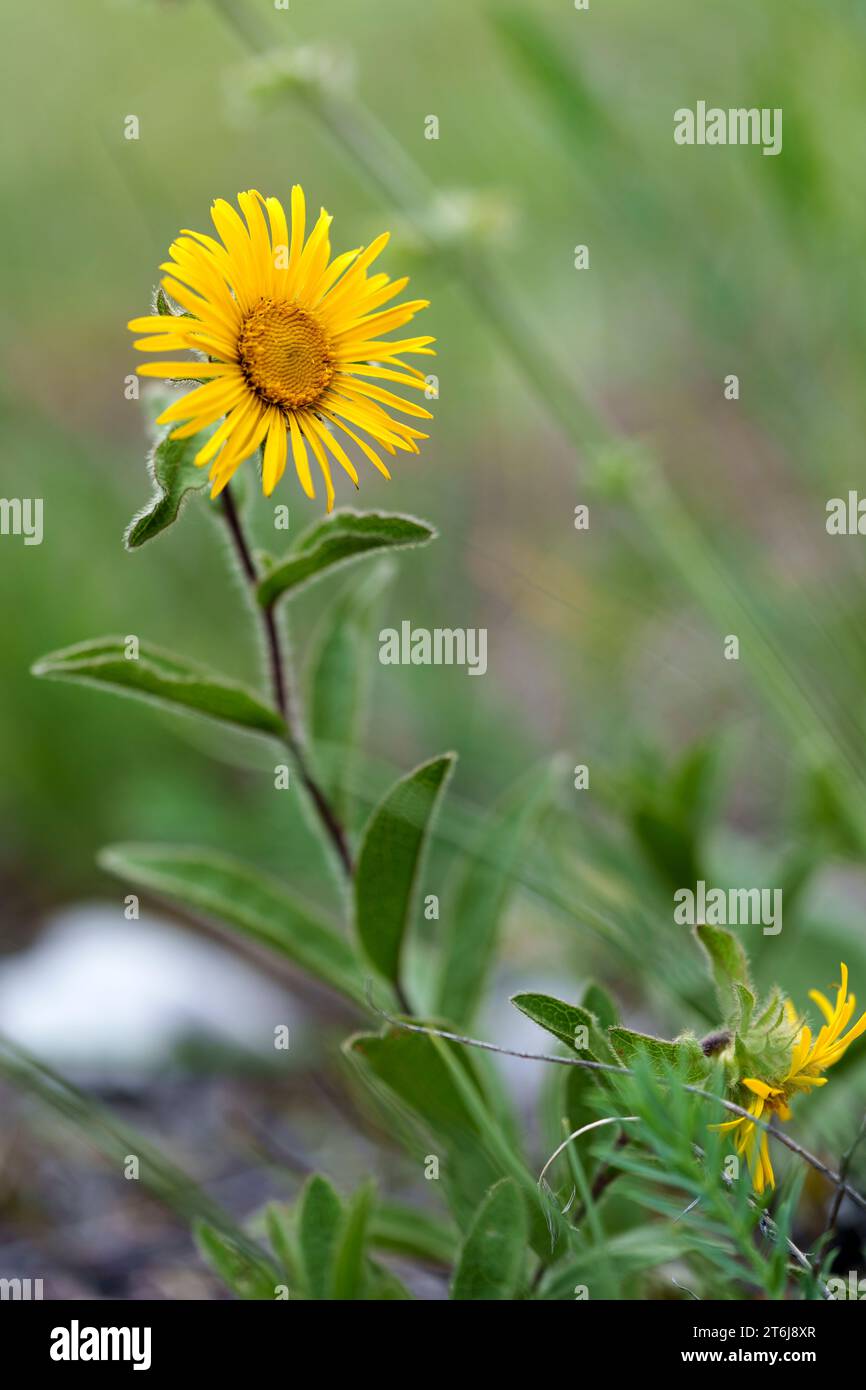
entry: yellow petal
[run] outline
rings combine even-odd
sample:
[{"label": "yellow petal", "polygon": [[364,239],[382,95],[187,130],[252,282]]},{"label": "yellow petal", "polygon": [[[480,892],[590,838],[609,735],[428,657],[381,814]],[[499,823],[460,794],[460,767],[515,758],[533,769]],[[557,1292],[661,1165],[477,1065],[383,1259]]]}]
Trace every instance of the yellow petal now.
[{"label": "yellow petal", "polygon": [[391,474],[387,467],[371,447],[344,422],[340,421],[328,408],[321,407],[321,413],[345,433],[362,451],[384,477],[390,480]]},{"label": "yellow petal", "polygon": [[314,499],[315,495],[306,447],[296,416],[294,412],[289,416],[293,457],[298,478],[304,491],[310,499]]},{"label": "yellow petal", "polygon": [[774,1088],[759,1079],[743,1077],[741,1083],[757,1096],[767,1100],[768,1097],[781,1094],[781,1092],[778,1088]]},{"label": "yellow petal", "polygon": [[237,375],[238,369],[235,363],[213,363],[198,361],[188,362],[161,362],[140,364],[136,369],[139,376],[151,376],[169,379],[173,378],[186,380],[199,378],[203,379]]},{"label": "yellow petal", "polygon": [[287,453],[287,432],[282,413],[274,409],[269,416],[267,439],[264,452],[263,471],[263,488],[265,496],[271,496],[285,469]]},{"label": "yellow petal", "polygon": [[323,449],[310,422],[311,418],[308,412],[299,417],[299,425],[318,462],[324,478],[326,490],[326,509],[330,513],[333,509],[335,495],[330,468]]},{"label": "yellow petal", "polygon": [[311,413],[308,417],[309,422],[320,439],[330,451],[336,460],[352,480],[356,487],[360,484],[356,468],[340,445],[333,437],[331,432]]},{"label": "yellow petal", "polygon": [[828,1024],[832,1022],[834,1015],[832,1007],[824,994],[817,989],[809,990],[809,996],[818,1006]]}]

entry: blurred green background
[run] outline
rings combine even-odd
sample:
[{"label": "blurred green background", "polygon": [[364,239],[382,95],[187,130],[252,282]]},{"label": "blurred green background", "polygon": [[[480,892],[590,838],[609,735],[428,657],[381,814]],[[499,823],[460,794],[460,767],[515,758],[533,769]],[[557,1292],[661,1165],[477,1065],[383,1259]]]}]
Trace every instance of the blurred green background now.
[{"label": "blurred green background", "polygon": [[[160,262],[179,227],[207,229],[209,201],[252,187],[286,198],[293,181],[332,213],[335,250],[395,229],[383,266],[432,301],[422,331],[438,336],[440,393],[430,440],[385,483],[365,469],[358,499],[346,482],[338,502],[413,512],[440,528],[435,545],[401,560],[380,623],[489,628],[489,672],[482,681],[452,668],[380,668],[371,649],[375,685],[357,818],[396,772],[447,747],[459,750],[454,823],[446,821],[429,878],[442,877],[467,824],[530,767],[564,750],[561,797],[547,837],[527,854],[506,934],[497,1000],[537,979],[603,977],[637,1024],[668,1034],[703,1022],[709,1008],[694,951],[671,921],[671,891],[686,868],[720,884],[786,886],[785,928],[778,938],[750,935],[762,987],[777,980],[798,997],[837,978],[841,955],[864,993],[862,827],[866,655],[863,538],[826,535],[825,502],[860,484],[866,413],[866,284],[863,280],[866,4],[771,0],[698,9],[679,0],[624,0],[578,13],[566,0],[357,4],[357,0],[293,0],[286,12],[263,0],[85,0],[15,9],[15,60],[0,95],[7,191],[1,229],[4,442],[0,495],[44,497],[45,543],[0,537],[5,619],[0,658],[0,891],[4,950],[20,948],[54,905],[118,894],[94,866],[100,845],[123,839],[185,840],[233,849],[334,903],[293,798],[274,799],[268,753],[92,691],[33,681],[28,666],[41,653],[102,633],[134,633],[241,678],[257,678],[259,655],[209,502],[194,497],[177,527],[136,555],[123,552],[122,531],[148,495],[146,410],[123,394],[135,361],[125,320],[147,311]],[[648,443],[677,501],[673,509],[601,487],[599,456],[567,439],[473,289],[471,267],[481,265],[530,319],[529,362],[545,377],[548,357],[628,435]],[[345,139],[327,132],[309,100],[256,75],[249,50],[263,39],[276,49],[327,45],[352,61]],[[773,160],[754,148],[678,148],[672,138],[674,109],[696,103],[784,108],[784,152]],[[801,1133],[841,1141],[866,1093],[866,1066],[850,1055],[843,1085],[804,1106]],[[351,113],[359,99],[395,144],[382,187],[371,182],[349,145],[369,132]],[[348,575],[315,588],[291,609],[298,661],[320,615]],[[276,500],[290,505],[293,534],[318,514],[287,473]],[[258,544],[276,550],[270,508],[247,491]],[[418,244],[443,224],[456,227],[446,252]],[[572,790],[571,765],[590,766],[590,791]],[[740,662],[723,660],[725,634],[740,634]],[[590,530],[574,530],[574,506],[590,503]],[[723,399],[726,374],[740,376],[740,400]],[[574,270],[575,245],[589,245],[590,269]],[[123,139],[127,115],[140,118],[140,140]],[[429,114],[439,117],[439,140],[424,139]],[[425,180],[445,198],[431,210]]]}]

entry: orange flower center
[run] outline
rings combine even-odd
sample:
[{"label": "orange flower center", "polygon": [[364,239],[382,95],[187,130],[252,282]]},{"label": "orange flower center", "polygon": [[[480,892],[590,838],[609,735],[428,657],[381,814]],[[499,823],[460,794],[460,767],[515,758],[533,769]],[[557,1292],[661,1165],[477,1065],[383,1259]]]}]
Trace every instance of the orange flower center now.
[{"label": "orange flower center", "polygon": [[335,361],[330,343],[320,324],[311,313],[295,304],[278,303],[264,297],[246,316],[239,335],[238,348],[241,366],[249,386],[265,403],[293,410],[309,406],[319,399],[335,374]]}]

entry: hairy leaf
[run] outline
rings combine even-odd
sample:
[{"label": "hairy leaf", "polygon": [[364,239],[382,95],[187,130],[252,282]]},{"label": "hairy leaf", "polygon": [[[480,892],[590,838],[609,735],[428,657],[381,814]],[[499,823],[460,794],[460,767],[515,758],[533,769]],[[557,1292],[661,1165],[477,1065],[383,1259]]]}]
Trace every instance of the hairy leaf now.
[{"label": "hairy leaf", "polygon": [[32,672],[36,677],[73,681],[107,687],[117,693],[159,703],[188,713],[193,712],[246,729],[278,736],[284,733],[285,725],[280,715],[246,687],[145,643],[138,643],[137,656],[126,657],[126,650],[133,650],[125,637],[107,637],[86,641],[47,655],[33,665]]},{"label": "hairy leaf", "polygon": [[399,982],[401,954],[416,902],[419,877],[432,822],[455,759],[453,754],[445,754],[419,766],[393,786],[373,812],[363,836],[355,878],[355,920],[357,935],[367,957],[385,978],[395,984]]},{"label": "hairy leaf", "polygon": [[524,1268],[528,1234],[527,1212],[522,1194],[513,1179],[505,1178],[493,1186],[483,1201],[472,1223],[461,1251],[451,1290],[451,1298],[457,1300],[513,1300],[517,1297]]},{"label": "hairy leaf", "polygon": [[[512,997],[511,1002],[525,1015],[588,1060],[598,1060],[590,1049],[588,1043],[595,1029],[594,1017],[583,1007],[566,1003],[551,996],[533,993],[523,993]],[[587,1046],[580,1046],[579,1041],[585,1036]]]},{"label": "hairy leaf", "polygon": [[148,470],[154,489],[151,499],[133,519],[123,537],[127,549],[135,549],[160,534],[176,521],[185,500],[190,493],[200,491],[209,484],[208,468],[196,466],[193,460],[205,441],[208,431],[190,437],[173,439],[168,432],[154,447],[148,459]]},{"label": "hairy leaf", "polygon": [[369,1220],[374,1200],[374,1188],[372,1182],[367,1182],[352,1197],[339,1236],[334,1258],[333,1277],[333,1299],[338,1300],[357,1300],[363,1297],[366,1269],[366,1246]]},{"label": "hairy leaf", "polygon": [[312,1299],[325,1300],[331,1296],[335,1258],[338,1239],[344,1219],[343,1205],[339,1196],[329,1181],[320,1175],[314,1175],[306,1184],[299,1200],[298,1217],[298,1238],[308,1293]]},{"label": "hairy leaf", "polygon": [[258,591],[259,602],[267,607],[285,594],[293,594],[314,580],[353,560],[383,551],[424,545],[435,537],[436,531],[425,522],[401,514],[369,512],[363,513],[341,508],[315,524],[302,535],[286,556],[271,567],[261,580]]},{"label": "hairy leaf", "polygon": [[750,991],[751,985],[748,961],[743,947],[731,932],[719,927],[702,923],[695,926],[695,933],[709,961],[721,1006],[726,1016],[730,1013],[735,1002],[732,992],[733,986],[740,984]]},{"label": "hairy leaf", "polygon": [[709,1063],[703,1054],[699,1041],[690,1038],[673,1041],[668,1041],[621,1027],[614,1027],[609,1030],[610,1041],[617,1055],[625,1066],[630,1066],[638,1056],[645,1058],[655,1073],[665,1077],[668,1067],[684,1072],[686,1081],[693,1083],[703,1079],[709,1071]]},{"label": "hairy leaf", "polygon": [[105,848],[98,858],[102,867],[128,885],[144,889],[172,903],[226,923],[281,953],[297,966],[359,1003],[364,997],[361,969],[349,945],[321,917],[315,909],[296,897],[278,881],[244,863],[207,849],[140,844],[121,844]]}]

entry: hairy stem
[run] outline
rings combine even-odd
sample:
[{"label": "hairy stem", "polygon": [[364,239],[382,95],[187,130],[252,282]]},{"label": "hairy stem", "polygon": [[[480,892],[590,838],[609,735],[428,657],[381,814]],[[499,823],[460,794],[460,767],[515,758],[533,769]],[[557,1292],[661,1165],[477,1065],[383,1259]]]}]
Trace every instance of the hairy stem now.
[{"label": "hairy stem", "polygon": [[353,874],[353,862],[344,827],[309,767],[303,747],[303,736],[282,650],[273,604],[262,606],[257,598],[258,572],[228,485],[221,495],[224,515],[234,548],[250,590],[253,606],[259,618],[267,650],[271,684],[274,702],[285,723],[286,729],[285,740],[312,803],[348,877]]}]

